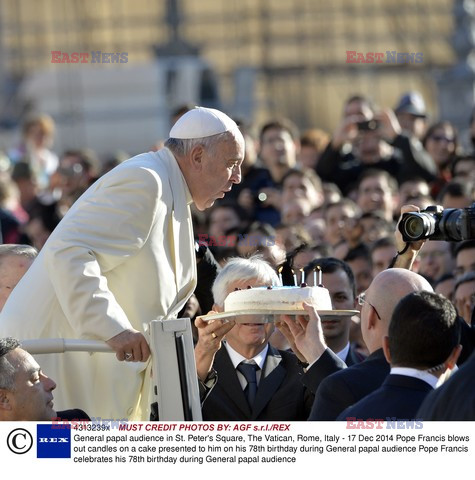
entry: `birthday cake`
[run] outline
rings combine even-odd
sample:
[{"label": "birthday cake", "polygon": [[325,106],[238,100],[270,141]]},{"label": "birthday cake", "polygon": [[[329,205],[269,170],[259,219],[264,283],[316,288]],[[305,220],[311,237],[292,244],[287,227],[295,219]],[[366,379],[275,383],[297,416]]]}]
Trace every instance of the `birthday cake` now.
[{"label": "birthday cake", "polygon": [[299,287],[279,286],[274,286],[270,287],[260,287],[237,290],[229,294],[226,298],[224,304],[224,308],[225,312],[243,311],[284,311],[303,310],[303,302],[312,304],[316,306],[317,310],[332,310],[331,298],[327,289],[323,287],[313,287],[303,286]]}]

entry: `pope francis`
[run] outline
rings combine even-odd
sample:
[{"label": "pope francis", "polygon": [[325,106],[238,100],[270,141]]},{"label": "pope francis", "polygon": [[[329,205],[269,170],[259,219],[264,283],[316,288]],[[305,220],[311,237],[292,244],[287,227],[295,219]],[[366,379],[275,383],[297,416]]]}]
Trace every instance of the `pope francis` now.
[{"label": "pope francis", "polygon": [[193,202],[200,211],[208,208],[240,181],[240,168],[244,153],[244,140],[235,122],[218,110],[198,107],[184,114],[172,128],[164,148],[157,152],[141,154],[124,162],[94,183],[72,207],[52,234],[33,264],[12,292],[0,315],[0,337],[11,336],[22,339],[49,338],[82,338],[105,340],[117,355],[102,353],[75,353],[36,355],[44,371],[58,382],[55,410],[68,408],[73,405],[87,412],[91,418],[148,420],[149,371],[146,367],[150,352],[144,333],[150,321],[162,316],[175,317],[194,290],[196,283],[196,263],[189,205]]}]

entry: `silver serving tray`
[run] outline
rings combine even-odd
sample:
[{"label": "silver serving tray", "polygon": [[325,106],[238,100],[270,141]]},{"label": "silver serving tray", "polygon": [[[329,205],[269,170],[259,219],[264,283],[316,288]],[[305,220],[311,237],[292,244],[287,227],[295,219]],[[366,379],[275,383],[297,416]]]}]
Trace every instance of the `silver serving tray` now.
[{"label": "silver serving tray", "polygon": [[[236,323],[275,323],[275,316],[286,315],[294,316],[299,315],[308,315],[306,311],[297,309],[295,310],[245,310],[204,315],[197,317],[207,321],[222,319],[226,320],[239,318]],[[358,310],[318,310],[317,312],[322,319],[337,317],[344,317],[356,315],[360,313]],[[256,318],[257,315],[260,318]]]}]

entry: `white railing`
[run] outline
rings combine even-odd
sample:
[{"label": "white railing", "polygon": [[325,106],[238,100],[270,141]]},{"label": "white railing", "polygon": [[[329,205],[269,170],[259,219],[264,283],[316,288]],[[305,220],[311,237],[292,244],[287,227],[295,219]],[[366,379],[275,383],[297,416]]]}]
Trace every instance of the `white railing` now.
[{"label": "white railing", "polygon": [[[149,325],[149,341],[151,353],[153,385],[152,386],[153,398],[152,403],[158,404],[158,416],[160,421],[201,420],[201,409],[191,327],[191,322],[189,318],[176,318],[166,319],[162,318],[152,321]],[[32,354],[50,354],[70,352],[115,352],[104,341],[76,339],[51,338],[43,339],[21,340],[22,348]]]}]

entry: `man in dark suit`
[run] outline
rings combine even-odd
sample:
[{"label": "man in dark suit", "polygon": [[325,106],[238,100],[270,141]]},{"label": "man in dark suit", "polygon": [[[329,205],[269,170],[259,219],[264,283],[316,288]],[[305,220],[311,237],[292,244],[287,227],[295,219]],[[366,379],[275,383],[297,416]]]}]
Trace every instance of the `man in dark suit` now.
[{"label": "man in dark suit", "polygon": [[[231,420],[241,421],[250,420],[279,421],[307,420],[313,401],[312,384],[312,371],[305,373],[296,356],[290,352],[277,350],[270,345],[268,340],[274,329],[274,323],[258,323],[262,318],[249,318],[249,323],[215,321],[209,324],[201,319],[196,320],[199,336],[195,351],[197,370],[203,393],[208,386],[207,395],[202,406],[203,419],[208,421]],[[235,289],[278,284],[277,275],[269,264],[257,257],[252,257],[248,259],[238,258],[230,260],[223,268],[216,279],[213,288],[215,303],[214,310],[222,312],[226,296]],[[301,381],[302,377],[307,377],[308,389]]]},{"label": "man in dark suit", "polygon": [[472,354],[469,360],[440,387],[436,389],[427,396],[421,406],[417,414],[417,418],[424,420],[435,421],[475,421],[475,354]]},{"label": "man in dark suit", "polygon": [[[390,320],[394,309],[399,300],[409,293],[424,290],[432,291],[430,284],[421,276],[408,270],[399,268],[392,268],[379,273],[374,279],[367,291],[358,298],[362,305],[361,314],[361,326],[363,338],[370,354],[364,361],[345,369],[335,361],[335,357],[329,349],[325,349],[325,345],[320,345],[317,359],[311,369],[318,368],[322,373],[309,420],[335,420],[342,411],[381,386],[390,369],[383,352],[382,345],[382,339],[387,333]],[[300,332],[298,326],[294,327],[298,350],[316,349],[315,340],[319,338],[306,328]],[[312,315],[309,316],[312,321],[309,325],[314,325]]]},{"label": "man in dark suit", "polygon": [[336,420],[364,420],[373,419],[390,420],[415,419],[418,409],[425,398],[437,385],[440,376],[455,366],[461,350],[460,342],[460,326],[455,309],[449,300],[432,292],[421,291],[409,294],[400,301],[394,310],[387,335],[383,340],[383,348],[386,358],[391,366],[390,374],[379,388],[341,413]]},{"label": "man in dark suit", "polygon": [[[472,354],[466,363],[446,381],[443,385],[432,392],[427,396],[417,414],[417,418],[433,421],[437,420],[442,421],[475,421],[475,354]],[[475,308],[472,312],[471,324],[475,325]],[[461,322],[463,327],[465,322]]]},{"label": "man in dark suit", "polygon": [[[302,378],[303,383],[315,390],[323,379],[329,375],[339,370],[362,362],[365,358],[349,341],[350,332],[352,321],[351,316],[341,316],[337,317],[327,317],[320,321],[318,326],[314,325],[318,332],[314,331],[308,335],[309,345],[303,347],[302,352],[295,344],[295,338],[290,327],[298,324],[289,317],[285,320],[277,323],[278,327],[302,362],[306,364],[311,364],[311,371],[312,375]],[[339,259],[331,257],[324,257],[311,262],[304,268],[306,283],[310,286],[314,286],[314,279],[316,270],[322,270],[324,286],[328,289],[334,310],[353,310],[356,306],[356,284],[354,275],[349,265],[345,262]],[[313,341],[321,336],[321,344]],[[305,382],[311,377],[312,386]],[[306,322],[303,318],[299,322]],[[309,316],[313,316],[311,310]]]},{"label": "man in dark suit", "polygon": [[53,407],[53,396],[52,392],[56,387],[56,383],[42,372],[40,367],[31,355],[20,347],[20,342],[12,338],[0,338],[0,421],[48,421],[60,419],[65,420],[90,420],[87,414],[81,410],[68,410],[60,412],[56,412]]},{"label": "man in dark suit", "polygon": [[314,397],[311,391],[302,384],[301,378],[304,373],[294,354],[286,351],[279,351],[267,343],[268,349],[265,356],[260,380],[254,402],[251,406],[246,397],[246,393],[239,380],[237,371],[229,354],[226,347],[222,347],[216,355],[213,366],[217,373],[218,380],[215,386],[204,402],[202,408],[203,420],[212,421],[224,420],[241,421],[245,420],[286,421],[306,420],[312,406]]},{"label": "man in dark suit", "polygon": [[[348,263],[336,258],[330,257],[325,257],[314,260],[305,267],[306,279],[306,283],[310,286],[314,286],[314,277],[313,273],[317,268],[322,271],[324,286],[328,289],[332,302],[333,309],[338,310],[354,310],[357,304],[356,295],[356,284],[354,274]],[[356,350],[349,342],[350,332],[352,321],[351,316],[343,317],[330,317],[322,319],[322,327],[326,345],[348,366],[354,365],[363,361],[365,357]]]}]

